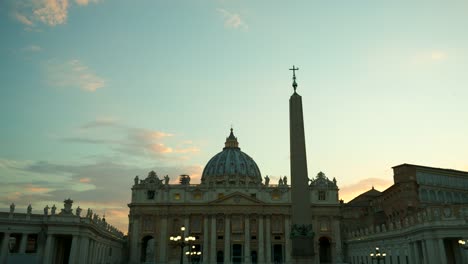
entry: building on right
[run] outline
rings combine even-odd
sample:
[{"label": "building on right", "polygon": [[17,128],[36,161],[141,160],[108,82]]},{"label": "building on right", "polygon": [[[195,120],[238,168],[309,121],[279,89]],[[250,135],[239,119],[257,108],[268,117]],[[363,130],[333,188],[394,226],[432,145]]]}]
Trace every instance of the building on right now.
[{"label": "building on right", "polygon": [[461,243],[468,238],[468,172],[407,164],[403,164],[393,167],[394,184],[382,192],[372,189],[358,196],[349,202],[342,205],[342,226],[345,256],[348,263],[357,264],[366,263],[421,264],[449,264],[468,263],[468,248]]}]

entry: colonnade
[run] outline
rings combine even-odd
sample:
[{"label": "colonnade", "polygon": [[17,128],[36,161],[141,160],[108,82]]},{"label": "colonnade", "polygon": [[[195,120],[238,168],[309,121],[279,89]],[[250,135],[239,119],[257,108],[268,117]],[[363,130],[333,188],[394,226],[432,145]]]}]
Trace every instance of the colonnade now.
[{"label": "colonnade", "polygon": [[[110,240],[104,239],[100,237],[93,238],[85,234],[68,235],[54,234],[48,234],[45,238],[45,243],[41,244],[38,238],[39,234],[22,233],[18,252],[10,253],[9,248],[10,238],[13,233],[3,233],[0,249],[0,263],[12,263],[15,255],[24,254],[30,254],[31,260],[35,259],[34,263],[40,263],[47,264],[56,262],[57,260],[68,259],[68,264],[88,263],[92,264],[107,263],[120,263],[122,246],[120,242],[114,243]],[[29,235],[36,235],[36,244],[34,252],[26,252]],[[64,240],[71,239],[71,244],[70,249],[59,248],[65,246]],[[69,252],[69,256],[64,256],[59,252]],[[14,234],[19,235],[16,231]]]}]

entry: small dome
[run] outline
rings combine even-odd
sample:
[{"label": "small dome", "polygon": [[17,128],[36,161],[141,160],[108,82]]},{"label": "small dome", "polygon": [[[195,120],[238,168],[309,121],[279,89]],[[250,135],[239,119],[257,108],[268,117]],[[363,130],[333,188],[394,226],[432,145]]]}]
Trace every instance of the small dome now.
[{"label": "small dome", "polygon": [[240,150],[237,139],[233,134],[233,130],[231,127],[231,133],[226,139],[225,146],[223,150],[210,159],[204,169],[201,180],[203,184],[218,185],[246,185],[253,184],[255,185],[261,183],[262,179],[260,171],[254,160],[248,155]]}]

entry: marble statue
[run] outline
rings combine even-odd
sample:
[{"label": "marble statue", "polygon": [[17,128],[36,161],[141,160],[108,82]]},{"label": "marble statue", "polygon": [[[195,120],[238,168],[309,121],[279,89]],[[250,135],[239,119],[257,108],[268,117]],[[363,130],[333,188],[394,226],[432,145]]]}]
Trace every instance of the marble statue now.
[{"label": "marble statue", "polygon": [[281,177],[280,178],[278,182],[278,185],[281,186],[283,185],[283,181]]},{"label": "marble statue", "polygon": [[285,175],[283,178],[283,184],[286,185],[287,185],[287,178]]},{"label": "marble statue", "polygon": [[51,215],[55,215],[56,213],[56,209],[57,209],[55,205],[56,204],[54,204],[51,209]]},{"label": "marble statue", "polygon": [[86,217],[89,218],[91,217],[92,213],[92,212],[90,208],[88,208]]},{"label": "marble statue", "polygon": [[139,181],[139,179],[138,175],[136,176],[135,176],[134,180],[134,184],[137,185]]},{"label": "marble statue", "polygon": [[44,215],[47,216],[49,211],[49,207],[47,204],[45,208],[44,206]]},{"label": "marble statue", "polygon": [[267,186],[268,187],[270,179],[269,178],[267,174],[264,178],[265,180],[265,186]]},{"label": "marble statue", "polygon": [[169,184],[169,181],[170,179],[168,175],[164,176],[164,184],[167,185]]},{"label": "marble statue", "polygon": [[30,203],[27,208],[27,214],[31,214],[32,211],[32,207]]},{"label": "marble statue", "polygon": [[82,209],[78,206],[76,209],[76,215],[79,216],[80,216]]},{"label": "marble statue", "polygon": [[13,203],[11,203],[10,208],[10,214],[14,213],[15,208],[15,204]]}]

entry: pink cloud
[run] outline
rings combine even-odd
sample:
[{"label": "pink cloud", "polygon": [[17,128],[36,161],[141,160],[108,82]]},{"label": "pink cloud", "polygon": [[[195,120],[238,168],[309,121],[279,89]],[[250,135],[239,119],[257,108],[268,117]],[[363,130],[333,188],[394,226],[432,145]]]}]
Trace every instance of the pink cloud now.
[{"label": "pink cloud", "polygon": [[367,178],[359,181],[359,182],[347,185],[341,186],[339,193],[340,199],[343,199],[346,203],[353,199],[357,196],[369,190],[373,187],[379,191],[383,191],[389,187],[393,184],[392,180],[377,178]]}]

